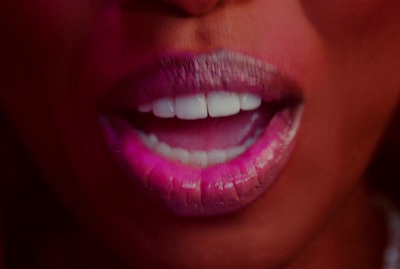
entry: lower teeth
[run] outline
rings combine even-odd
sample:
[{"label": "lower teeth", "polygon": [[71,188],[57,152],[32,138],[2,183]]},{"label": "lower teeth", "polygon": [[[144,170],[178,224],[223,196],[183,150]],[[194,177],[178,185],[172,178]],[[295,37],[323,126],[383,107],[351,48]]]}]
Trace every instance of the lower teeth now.
[{"label": "lower teeth", "polygon": [[172,148],[167,144],[158,140],[157,136],[153,134],[147,134],[140,130],[136,130],[143,143],[145,144],[147,148],[152,149],[158,154],[172,160],[174,160],[186,165],[197,166],[202,167],[206,167],[226,162],[235,158],[246,151],[250,147],[253,145],[262,132],[264,130],[260,129],[255,132],[254,136],[249,138],[241,145],[228,148],[224,149],[215,149],[206,151],[204,150],[189,150],[181,148]]}]

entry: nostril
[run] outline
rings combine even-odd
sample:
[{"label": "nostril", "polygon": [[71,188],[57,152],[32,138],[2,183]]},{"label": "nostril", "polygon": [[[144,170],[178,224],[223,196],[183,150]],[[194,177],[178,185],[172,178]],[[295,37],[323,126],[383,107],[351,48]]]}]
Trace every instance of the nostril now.
[{"label": "nostril", "polygon": [[174,5],[186,13],[190,14],[191,15],[200,15],[208,12],[214,8],[221,0],[164,0],[167,2],[173,5]]}]

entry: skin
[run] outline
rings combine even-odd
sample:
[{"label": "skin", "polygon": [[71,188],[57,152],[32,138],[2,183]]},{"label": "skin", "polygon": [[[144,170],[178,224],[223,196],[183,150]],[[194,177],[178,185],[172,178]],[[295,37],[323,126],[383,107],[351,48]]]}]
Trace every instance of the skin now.
[{"label": "skin", "polygon": [[[0,27],[2,35],[0,92],[1,103],[43,177],[80,224],[75,237],[89,229],[113,256],[132,266],[151,266],[195,268],[318,268],[323,264],[324,268],[379,268],[385,240],[385,229],[378,212],[371,205],[369,192],[364,183],[363,174],[392,115],[398,105],[400,94],[400,19],[400,3],[396,1],[372,0],[368,1],[346,0],[270,0],[222,1],[210,0],[126,1],[108,0],[69,1],[6,0],[0,16]],[[153,59],[170,52],[182,51],[203,52],[218,49],[225,48],[252,55],[277,66],[300,84],[304,95],[304,113],[297,144],[286,168],[274,186],[246,209],[230,215],[211,218],[185,218],[174,216],[154,206],[130,188],[111,159],[100,134],[96,106],[102,95],[117,81],[133,70],[137,70]]]}]

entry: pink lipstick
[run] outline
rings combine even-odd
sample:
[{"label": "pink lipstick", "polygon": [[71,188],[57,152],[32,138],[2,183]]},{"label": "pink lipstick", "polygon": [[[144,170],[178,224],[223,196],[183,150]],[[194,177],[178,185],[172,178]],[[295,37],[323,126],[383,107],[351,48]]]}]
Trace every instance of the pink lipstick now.
[{"label": "pink lipstick", "polygon": [[106,93],[100,102],[101,124],[109,150],[128,182],[146,197],[174,214],[192,216],[205,216],[229,213],[244,208],[269,189],[278,178],[289,158],[295,142],[302,111],[302,97],[301,90],[293,80],[273,66],[262,61],[236,52],[221,50],[212,53],[196,54],[187,53],[166,56],[124,78]]}]

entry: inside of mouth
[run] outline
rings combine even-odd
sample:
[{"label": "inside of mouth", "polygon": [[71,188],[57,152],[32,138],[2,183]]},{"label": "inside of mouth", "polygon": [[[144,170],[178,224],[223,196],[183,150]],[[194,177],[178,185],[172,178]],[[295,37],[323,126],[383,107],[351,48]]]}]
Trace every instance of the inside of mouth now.
[{"label": "inside of mouth", "polygon": [[154,135],[158,142],[162,142],[173,148],[182,148],[188,150],[202,150],[206,151],[227,149],[245,144],[249,139],[256,138],[265,128],[278,109],[278,105],[268,104],[263,104],[258,109],[250,111],[242,111],[235,115],[223,117],[213,118],[208,117],[204,119],[192,120],[183,120],[176,118],[172,118],[164,119],[156,117],[150,113],[132,113],[126,116],[127,119],[132,126],[142,134],[147,136]]},{"label": "inside of mouth", "polygon": [[172,160],[180,162],[186,165],[205,167],[228,161],[235,158],[244,152],[256,142],[258,138],[266,128],[271,120],[278,111],[282,109],[282,105],[271,103],[262,103],[260,107],[254,110],[248,111],[241,111],[237,114],[229,116],[213,118],[208,117],[204,119],[190,120],[184,120],[177,118],[160,118],[155,116],[151,113],[132,112],[126,113],[123,116],[128,122],[138,133],[145,145],[160,155]]}]

